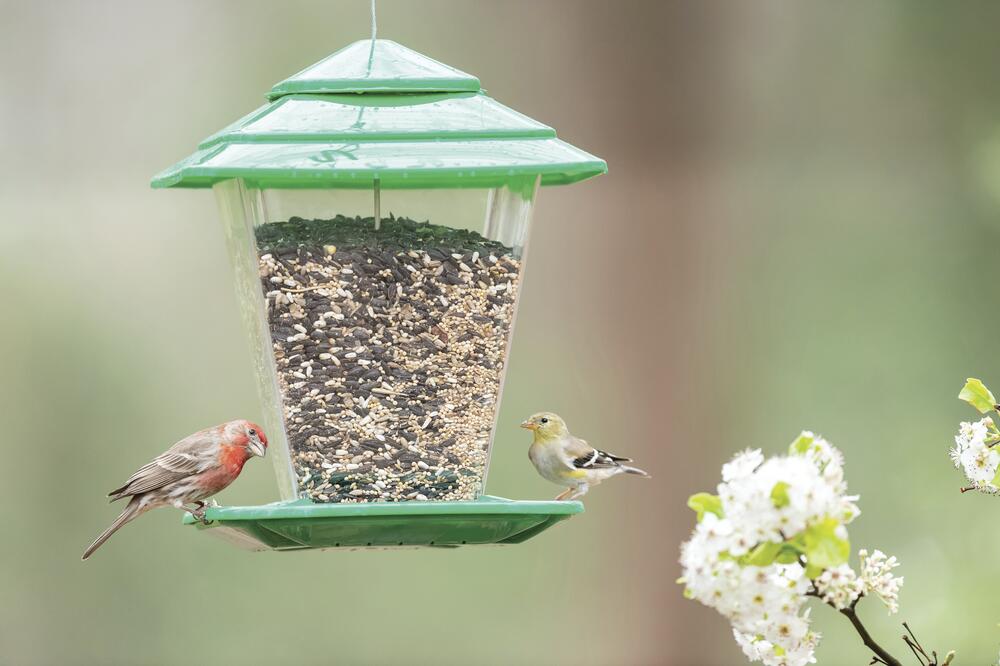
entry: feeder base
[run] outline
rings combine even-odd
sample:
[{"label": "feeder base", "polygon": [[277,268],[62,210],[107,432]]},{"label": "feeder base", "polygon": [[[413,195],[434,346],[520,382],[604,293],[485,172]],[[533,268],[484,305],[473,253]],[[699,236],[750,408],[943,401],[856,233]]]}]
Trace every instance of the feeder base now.
[{"label": "feeder base", "polygon": [[529,539],[555,524],[583,511],[582,503],[574,501],[514,501],[486,495],[474,501],[435,502],[415,501],[388,503],[339,503],[319,504],[303,499],[258,506],[206,507],[206,519],[212,522],[205,526],[186,513],[182,521],[248,550],[291,550],[343,548],[454,547],[466,545],[515,544]]}]

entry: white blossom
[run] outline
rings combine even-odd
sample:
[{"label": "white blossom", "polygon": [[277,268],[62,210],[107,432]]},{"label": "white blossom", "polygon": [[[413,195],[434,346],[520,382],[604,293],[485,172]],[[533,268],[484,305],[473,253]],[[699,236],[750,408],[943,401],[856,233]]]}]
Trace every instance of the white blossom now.
[{"label": "white blossom", "polygon": [[[809,596],[818,596],[837,609],[850,608],[864,593],[878,595],[895,613],[902,579],[890,573],[899,564],[879,551],[860,551],[861,575],[847,564],[848,537],[846,525],[859,515],[856,495],[847,495],[843,455],[824,439],[806,431],[790,446],[788,455],[765,458],[759,449],[742,451],[722,467],[722,480],[715,496],[702,493],[688,501],[701,517],[689,540],[681,546],[682,583],[686,584],[685,595],[717,610],[731,622],[734,638],[750,661],[762,662],[767,666],[801,666],[816,662],[814,653],[821,636],[810,628]],[[968,424],[966,440],[987,440],[986,425]]]},{"label": "white blossom", "polygon": [[899,565],[895,556],[888,557],[881,551],[876,549],[869,555],[867,550],[861,549],[859,553],[861,573],[860,577],[866,592],[877,595],[888,607],[890,614],[896,613],[898,609],[898,594],[903,582],[903,577],[894,576],[891,571]]},{"label": "white blossom", "polygon": [[760,637],[745,633],[740,631],[734,627],[733,632],[735,639],[750,662],[762,661],[765,657],[773,652],[773,644]]},{"label": "white blossom", "polygon": [[752,474],[754,470],[762,464],[764,460],[762,452],[758,449],[755,450],[747,449],[738,454],[729,462],[724,464],[722,468],[722,477],[724,482],[728,482],[744,478]]},{"label": "white blossom", "polygon": [[[855,503],[858,497],[846,495],[846,484],[843,479],[842,455],[826,441],[807,432],[802,435],[812,439],[812,444],[804,454],[774,457],[764,461],[759,450],[743,452],[724,468],[723,483],[718,486],[718,493],[726,508],[725,515],[732,522],[734,530],[730,553],[736,557],[747,553],[752,546],[764,541],[782,541],[784,536],[801,532],[810,520],[830,516],[849,522],[860,513]],[[777,506],[771,494],[778,482],[785,484],[789,502],[783,506]],[[756,468],[747,473],[750,463],[756,463]]]},{"label": "white blossom", "polygon": [[975,423],[966,422],[960,423],[959,432],[954,438],[955,446],[949,450],[950,459],[955,466],[963,471],[969,482],[978,489],[984,492],[993,493],[1000,492],[1000,488],[994,483],[1000,464],[1000,447],[994,446],[998,438],[997,428],[991,417],[988,416]]},{"label": "white blossom", "polygon": [[[801,666],[815,662],[814,651],[820,636],[811,630],[809,611],[804,608],[813,585],[795,554],[779,563],[776,550],[789,540],[804,534],[808,527],[836,522],[835,538],[847,540],[845,525],[859,515],[856,496],[847,495],[842,454],[825,440],[805,431],[792,445],[789,455],[765,459],[760,449],[742,451],[722,467],[722,480],[717,489],[721,515],[705,510],[690,539],[680,549],[686,595],[717,610],[731,621],[735,639],[749,660],[762,662],[768,666]],[[769,547],[771,555],[760,564],[751,563],[758,547]],[[830,576],[826,589],[838,599],[847,594]]]},{"label": "white blossom", "polygon": [[849,607],[864,591],[864,584],[858,578],[854,570],[848,564],[844,564],[826,569],[815,581],[815,587],[823,600],[839,610]]}]

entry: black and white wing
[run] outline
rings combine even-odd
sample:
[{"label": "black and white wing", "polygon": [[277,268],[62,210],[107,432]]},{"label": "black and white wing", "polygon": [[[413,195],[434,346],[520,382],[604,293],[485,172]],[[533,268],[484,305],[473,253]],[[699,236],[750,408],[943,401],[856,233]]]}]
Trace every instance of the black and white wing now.
[{"label": "black and white wing", "polygon": [[591,448],[590,450],[579,455],[572,460],[573,467],[577,469],[596,469],[618,467],[623,462],[631,462],[630,458],[617,456],[600,450]]}]

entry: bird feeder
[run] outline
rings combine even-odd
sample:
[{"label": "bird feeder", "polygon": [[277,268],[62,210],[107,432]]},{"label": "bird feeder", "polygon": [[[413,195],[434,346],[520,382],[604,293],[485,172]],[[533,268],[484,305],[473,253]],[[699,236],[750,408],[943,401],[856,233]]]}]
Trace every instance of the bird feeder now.
[{"label": "bird feeder", "polygon": [[426,546],[520,542],[583,509],[579,502],[516,502],[483,494],[517,305],[532,209],[540,186],[569,184],[606,172],[605,162],[556,138],[554,130],[506,107],[482,93],[479,79],[385,39],[358,41],[271,88],[269,103],[205,140],[194,154],[153,178],[152,187],[213,188],[221,211],[243,320],[249,340],[282,501],[259,507],[209,507],[207,531],[253,549]]}]

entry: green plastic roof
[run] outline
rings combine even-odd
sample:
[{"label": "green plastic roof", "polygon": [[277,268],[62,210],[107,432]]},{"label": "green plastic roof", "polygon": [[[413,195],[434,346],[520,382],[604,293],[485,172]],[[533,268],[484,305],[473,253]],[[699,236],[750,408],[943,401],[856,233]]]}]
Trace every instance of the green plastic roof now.
[{"label": "green plastic roof", "polygon": [[373,48],[371,40],[357,41],[274,86],[267,96],[272,100],[286,94],[307,92],[316,93],[421,92],[476,92],[480,90],[480,80],[475,77],[416,52],[391,40],[376,39]]},{"label": "green plastic roof", "polygon": [[479,92],[479,80],[387,40],[378,40],[369,63],[370,41],[357,42],[274,87],[272,101],[201,142],[197,152],[153,178],[153,187],[209,187],[222,180],[240,177],[251,187],[369,188],[376,179],[382,188],[494,187],[540,176],[542,186],[571,183],[606,172],[605,162],[556,138],[555,130],[508,108]]},{"label": "green plastic roof", "polygon": [[397,140],[408,141],[432,141],[444,139],[515,138],[555,138],[556,133],[552,128],[531,119],[482,94],[471,93],[397,95],[381,93],[360,95],[325,95],[303,94],[286,96],[262,107],[200,143],[198,147],[204,149],[225,142],[340,142]]}]

